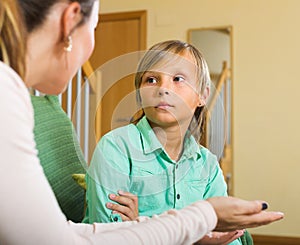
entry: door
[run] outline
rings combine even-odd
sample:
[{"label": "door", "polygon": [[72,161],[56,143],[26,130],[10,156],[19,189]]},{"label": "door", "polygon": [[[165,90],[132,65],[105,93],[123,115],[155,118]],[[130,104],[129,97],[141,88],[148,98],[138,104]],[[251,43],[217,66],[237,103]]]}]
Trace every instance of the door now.
[{"label": "door", "polygon": [[[96,141],[98,141],[102,135],[114,128],[128,123],[130,116],[132,116],[132,110],[135,106],[134,87],[134,75],[133,73],[136,68],[135,62],[131,62],[125,54],[146,49],[146,11],[136,11],[134,12],[128,12],[108,14],[100,14],[99,19],[100,21],[95,34],[96,43],[94,51],[89,61],[94,70],[101,74],[101,95],[99,100],[96,105],[97,109],[95,120],[95,129],[98,128],[101,130],[96,130]],[[135,54],[133,59],[137,60],[138,58]],[[129,67],[126,72],[127,65]]]}]

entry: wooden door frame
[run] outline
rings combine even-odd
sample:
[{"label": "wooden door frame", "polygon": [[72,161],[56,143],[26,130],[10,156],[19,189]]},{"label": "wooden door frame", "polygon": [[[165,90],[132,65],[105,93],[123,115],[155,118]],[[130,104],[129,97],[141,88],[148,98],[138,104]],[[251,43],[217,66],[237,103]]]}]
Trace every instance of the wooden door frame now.
[{"label": "wooden door frame", "polygon": [[114,21],[131,20],[138,20],[140,24],[140,30],[141,30],[139,43],[142,50],[145,50],[147,46],[147,12],[146,10],[142,10],[140,11],[120,12],[99,14],[99,23]]},{"label": "wooden door frame", "polygon": [[[142,51],[146,49],[147,47],[147,11],[145,10],[141,10],[139,11],[122,12],[108,13],[103,13],[99,14],[99,24],[107,22],[120,21],[137,20],[139,24],[139,31],[140,29],[139,38],[139,49]],[[95,122],[96,128],[96,142],[98,142],[100,138],[102,133],[101,130],[101,113],[98,111],[96,114]]]}]

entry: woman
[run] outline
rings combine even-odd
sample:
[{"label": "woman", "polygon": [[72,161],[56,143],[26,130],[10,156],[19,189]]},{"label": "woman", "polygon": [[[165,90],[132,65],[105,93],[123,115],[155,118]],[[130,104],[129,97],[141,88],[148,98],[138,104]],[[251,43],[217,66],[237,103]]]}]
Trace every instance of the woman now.
[{"label": "woman", "polygon": [[[88,58],[92,51],[94,44],[94,29],[97,23],[98,9],[98,0],[81,0],[75,1],[53,0],[44,1],[34,0],[1,0],[0,5],[0,106],[1,122],[0,135],[1,169],[2,175],[0,187],[1,198],[0,221],[0,244],[73,244],[108,243],[139,244],[143,243],[170,244],[192,243],[213,229],[221,231],[238,229],[266,224],[282,218],[282,213],[260,211],[267,205],[261,201],[249,202],[234,198],[215,198],[199,202],[179,211],[172,210],[158,217],[149,220],[106,225],[102,224],[85,225],[68,222],[61,211],[53,193],[45,177],[37,155],[33,133],[33,112],[27,87],[32,87],[42,92],[50,94],[58,94],[64,90],[68,81],[76,71]],[[28,34],[26,54],[24,46],[25,35],[22,27],[18,23],[25,23]],[[25,19],[23,21],[19,11],[19,6]]]}]

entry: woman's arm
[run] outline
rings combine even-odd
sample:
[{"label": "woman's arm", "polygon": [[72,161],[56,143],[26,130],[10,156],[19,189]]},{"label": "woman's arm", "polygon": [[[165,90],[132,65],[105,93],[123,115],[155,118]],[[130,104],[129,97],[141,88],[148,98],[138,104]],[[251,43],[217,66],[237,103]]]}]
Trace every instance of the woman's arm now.
[{"label": "woman's arm", "polygon": [[[1,172],[3,173],[0,182],[1,203],[0,216],[0,244],[78,244],[103,243],[144,244],[156,242],[160,244],[174,244],[185,240],[190,241],[196,236],[200,236],[212,229],[216,224],[216,217],[213,208],[207,203],[200,204],[187,213],[178,214],[174,213],[138,224],[134,222],[126,222],[118,224],[102,224],[86,225],[69,223],[61,211],[37,157],[33,132],[33,112],[28,92],[25,86],[15,73],[0,65],[1,74],[0,93],[0,112],[2,120],[0,130]],[[195,210],[206,213],[200,215],[197,220],[186,216]],[[186,227],[182,226],[193,221],[199,223],[197,228],[191,227],[192,223]],[[210,217],[207,221],[205,216]]]},{"label": "woman's arm", "polygon": [[139,222],[128,222],[105,224],[96,224],[90,225],[69,223],[61,211],[37,157],[33,132],[33,112],[28,91],[18,76],[10,69],[0,62],[0,72],[1,76],[0,89],[0,113],[1,117],[0,138],[0,147],[1,159],[0,166],[2,175],[0,181],[1,206],[0,211],[0,244],[92,244],[96,243],[111,244],[190,244],[198,240],[205,234],[216,226],[217,217],[213,207],[214,206],[220,219],[217,226],[218,230],[245,228],[269,223],[282,218],[283,214],[261,212],[261,202],[248,202],[237,199],[222,199],[199,202],[179,211],[171,210],[166,214],[147,220]]}]

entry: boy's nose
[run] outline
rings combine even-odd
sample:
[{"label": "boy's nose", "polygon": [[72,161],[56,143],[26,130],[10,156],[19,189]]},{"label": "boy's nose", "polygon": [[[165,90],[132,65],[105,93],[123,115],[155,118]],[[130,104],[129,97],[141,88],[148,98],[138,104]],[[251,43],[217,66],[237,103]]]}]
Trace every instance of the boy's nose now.
[{"label": "boy's nose", "polygon": [[160,88],[158,92],[159,95],[161,96],[165,95],[169,95],[169,91],[165,88],[160,87]]},{"label": "boy's nose", "polygon": [[160,84],[159,85],[158,94],[161,96],[165,95],[169,95],[170,94],[171,84],[169,80],[167,79],[170,79],[169,76],[164,76],[161,80]]},{"label": "boy's nose", "polygon": [[168,95],[170,94],[170,85],[166,82],[162,82],[159,87],[158,92],[159,96]]}]

